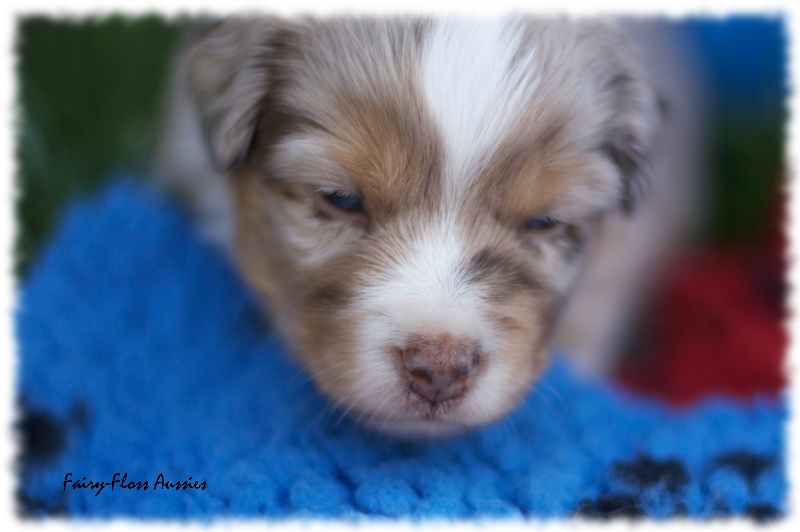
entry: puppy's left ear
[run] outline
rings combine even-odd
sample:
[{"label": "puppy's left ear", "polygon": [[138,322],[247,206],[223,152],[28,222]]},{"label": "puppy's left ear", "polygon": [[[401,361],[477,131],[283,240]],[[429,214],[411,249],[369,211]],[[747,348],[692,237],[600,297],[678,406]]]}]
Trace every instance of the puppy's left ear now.
[{"label": "puppy's left ear", "polygon": [[230,18],[208,24],[196,30],[186,54],[186,73],[189,90],[199,115],[202,129],[213,162],[219,170],[228,170],[244,163],[247,159],[259,120],[262,106],[267,95],[273,88],[274,82],[271,65],[275,59],[277,34],[288,24],[276,18],[255,16],[251,18]]},{"label": "puppy's left ear", "polygon": [[602,149],[619,170],[622,180],[622,195],[619,206],[627,213],[632,213],[637,202],[646,191],[651,169],[651,157],[656,131],[660,128],[662,118],[654,89],[650,84],[638,50],[618,28],[609,25],[595,30],[601,33],[595,52],[601,54],[600,59],[606,66],[602,84],[611,107]]}]

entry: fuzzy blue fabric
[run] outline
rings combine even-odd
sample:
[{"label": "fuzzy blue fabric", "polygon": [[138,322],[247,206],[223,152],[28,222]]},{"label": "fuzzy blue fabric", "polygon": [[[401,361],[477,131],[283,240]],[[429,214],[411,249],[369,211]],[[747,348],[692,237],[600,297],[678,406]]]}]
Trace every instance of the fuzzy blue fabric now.
[{"label": "fuzzy blue fabric", "polygon": [[120,180],[101,194],[73,206],[22,287],[18,314],[20,424],[26,444],[20,470],[19,497],[27,514],[105,517],[189,518],[239,516],[346,518],[511,518],[627,515],[652,517],[746,515],[766,520],[784,514],[787,485],[783,449],[784,401],[763,399],[743,404],[719,398],[682,412],[626,395],[610,385],[584,383],[558,360],[524,402],[508,419],[473,433],[445,441],[398,442],[362,429],[323,400],[266,329],[257,307],[226,260],[197,236],[179,209],[130,181]]}]

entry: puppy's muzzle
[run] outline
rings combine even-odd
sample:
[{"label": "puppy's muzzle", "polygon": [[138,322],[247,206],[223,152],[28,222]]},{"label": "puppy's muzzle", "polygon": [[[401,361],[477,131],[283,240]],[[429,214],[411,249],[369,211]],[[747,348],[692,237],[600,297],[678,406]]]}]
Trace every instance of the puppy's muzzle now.
[{"label": "puppy's muzzle", "polygon": [[453,342],[448,336],[431,341],[416,342],[402,350],[403,373],[409,384],[411,391],[434,404],[458,398],[462,396],[479,368],[481,360],[480,349],[469,343]]}]

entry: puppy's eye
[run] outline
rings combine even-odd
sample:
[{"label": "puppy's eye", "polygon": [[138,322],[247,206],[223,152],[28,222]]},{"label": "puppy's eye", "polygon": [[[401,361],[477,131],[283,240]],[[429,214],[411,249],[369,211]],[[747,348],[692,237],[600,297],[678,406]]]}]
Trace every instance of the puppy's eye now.
[{"label": "puppy's eye", "polygon": [[526,228],[533,231],[544,231],[555,227],[560,224],[560,221],[554,218],[548,217],[537,217],[529,220],[526,225]]},{"label": "puppy's eye", "polygon": [[333,191],[331,192],[321,192],[322,198],[331,206],[341,211],[352,213],[359,213],[363,211],[363,203],[362,199],[355,195],[345,193],[337,191]]}]

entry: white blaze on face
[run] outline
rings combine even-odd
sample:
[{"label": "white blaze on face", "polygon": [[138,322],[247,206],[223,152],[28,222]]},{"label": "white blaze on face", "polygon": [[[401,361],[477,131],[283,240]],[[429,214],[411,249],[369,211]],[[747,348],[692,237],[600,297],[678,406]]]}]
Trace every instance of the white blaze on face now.
[{"label": "white blaze on face", "polygon": [[446,174],[449,192],[467,188],[464,180],[474,173],[476,163],[494,150],[513,127],[538,84],[532,52],[516,58],[521,44],[521,27],[508,19],[456,19],[441,19],[435,23],[425,44],[421,68],[422,84],[427,104],[443,142],[446,161]]},{"label": "white blaze on face", "polygon": [[378,410],[385,417],[407,417],[414,414],[397,410],[407,395],[407,385],[391,356],[397,356],[393,349],[405,347],[412,336],[436,336],[448,334],[456,338],[478,342],[484,356],[484,370],[474,387],[476,391],[465,398],[458,419],[463,422],[485,420],[492,417],[491,409],[499,404],[492,399],[504,380],[503,364],[495,356],[498,340],[486,313],[489,309],[484,288],[477,284],[466,281],[463,270],[470,257],[458,228],[452,221],[444,217],[428,227],[421,227],[414,238],[396,249],[395,258],[378,272],[372,272],[367,280],[370,285],[357,296],[357,308],[363,319],[356,333],[355,360],[358,402]]},{"label": "white blaze on face", "polygon": [[370,313],[366,326],[373,328],[364,335],[367,339],[381,338],[381,343],[391,343],[402,347],[412,335],[433,336],[447,333],[457,338],[482,340],[482,331],[485,327],[483,294],[480,287],[466,282],[462,270],[469,257],[457,227],[450,220],[443,219],[419,228],[413,237],[393,250],[395,257],[379,271],[370,273],[369,287],[358,296],[359,308]]},{"label": "white blaze on face", "polygon": [[391,243],[392,256],[379,271],[370,272],[366,288],[356,298],[357,311],[363,318],[355,335],[356,403],[383,417],[407,417],[414,413],[401,411],[408,393],[404,377],[398,369],[392,349],[403,348],[413,336],[435,336],[447,334],[463,340],[477,342],[484,356],[482,372],[453,415],[453,419],[468,423],[484,422],[496,417],[507,403],[506,385],[517,378],[498,352],[501,342],[488,319],[491,308],[483,286],[466,281],[463,271],[475,249],[455,221],[459,209],[463,208],[461,191],[467,190],[481,160],[493,152],[514,126],[536,87],[535,72],[531,53],[517,58],[521,37],[520,28],[507,20],[450,19],[435,22],[426,42],[420,67],[422,89],[443,146],[445,190],[439,218],[427,223],[420,221],[413,233]]}]

